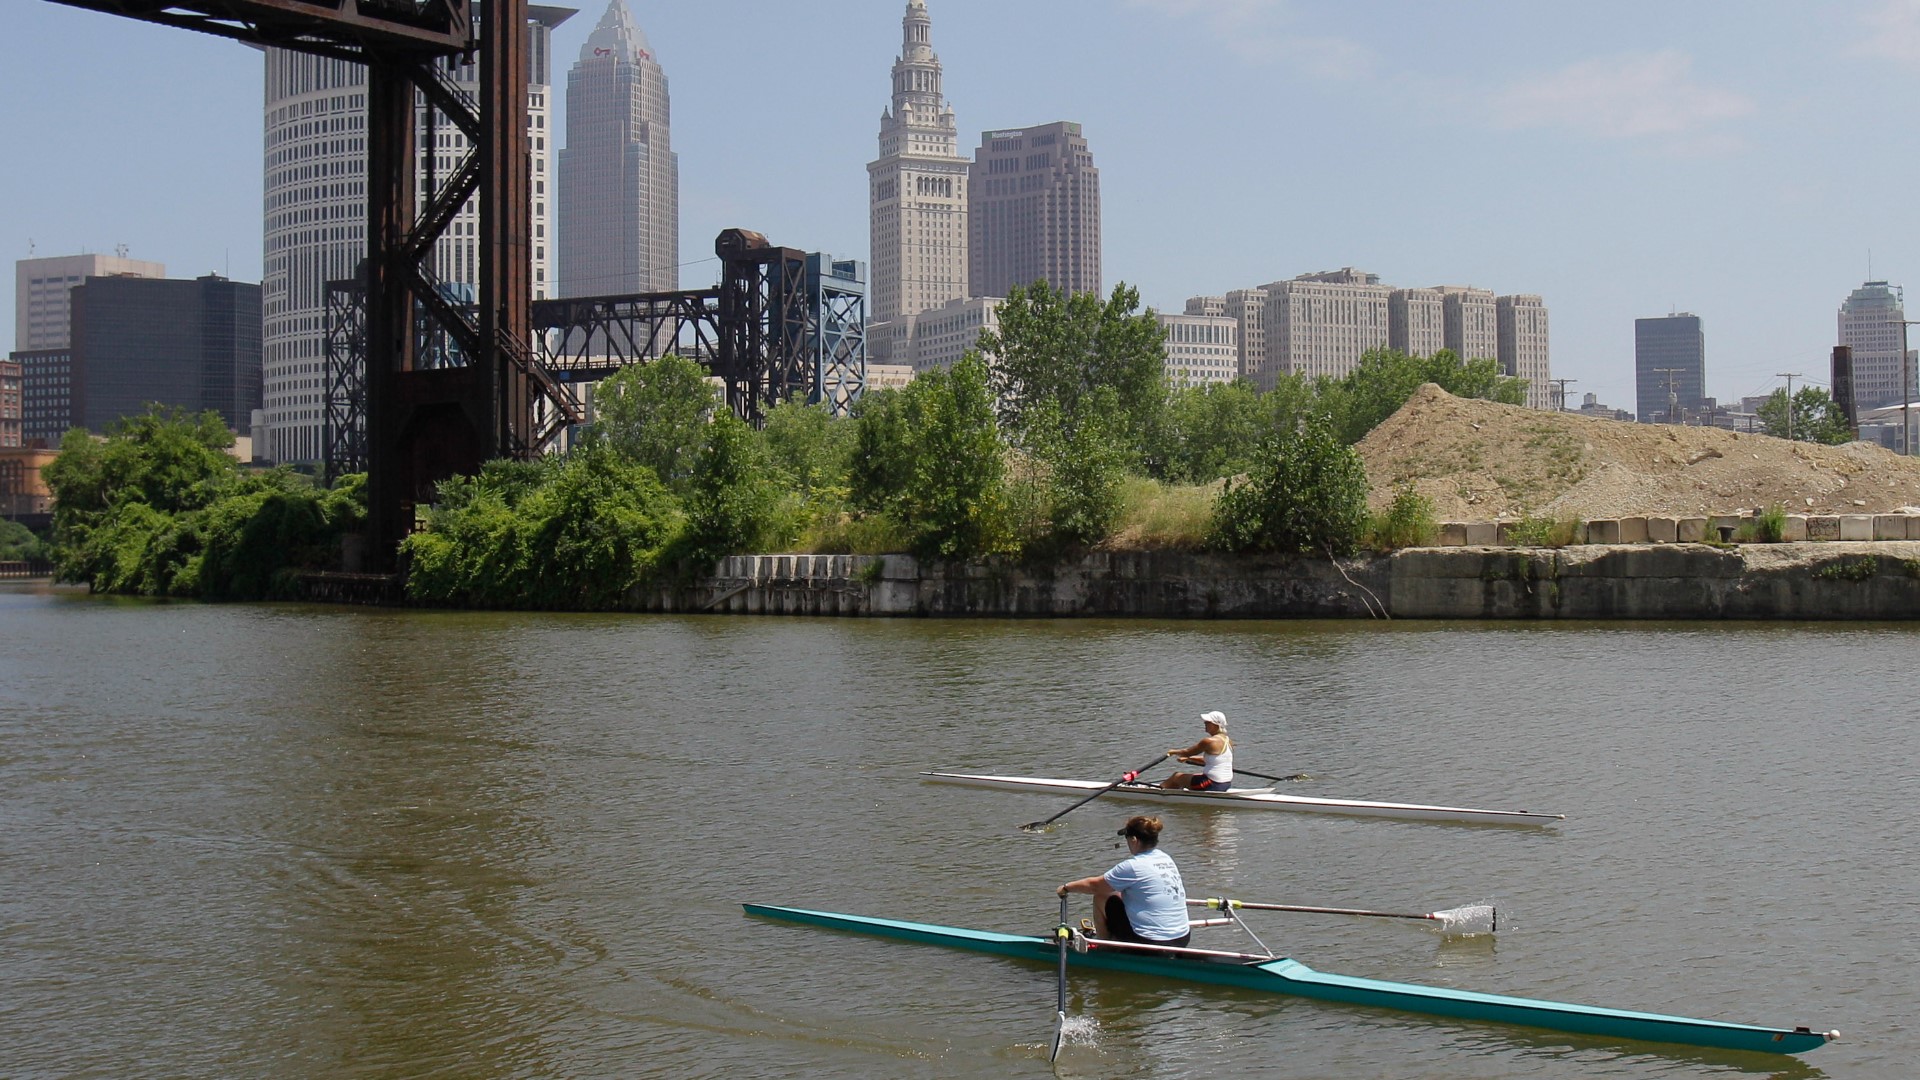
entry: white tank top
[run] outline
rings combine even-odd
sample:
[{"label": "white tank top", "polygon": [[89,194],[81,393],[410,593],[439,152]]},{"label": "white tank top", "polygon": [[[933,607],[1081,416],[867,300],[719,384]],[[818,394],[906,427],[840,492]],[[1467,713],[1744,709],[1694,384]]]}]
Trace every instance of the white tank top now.
[{"label": "white tank top", "polygon": [[1223,750],[1218,754],[1202,753],[1204,776],[1215,783],[1224,783],[1231,782],[1233,775],[1233,764],[1232,743],[1230,737],[1223,737]]}]

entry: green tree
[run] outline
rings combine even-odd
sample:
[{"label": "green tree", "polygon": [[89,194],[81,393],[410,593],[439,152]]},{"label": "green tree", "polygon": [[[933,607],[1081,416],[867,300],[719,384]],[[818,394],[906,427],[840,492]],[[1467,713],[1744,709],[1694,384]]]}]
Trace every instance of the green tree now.
[{"label": "green tree", "polygon": [[773,537],[780,489],[772,476],[767,454],[754,429],[728,413],[711,423],[705,444],[696,464],[688,507],[688,526],[681,556],[697,564],[707,564],[724,555],[762,550]]},{"label": "green tree", "polygon": [[1159,454],[1167,479],[1178,482],[1201,484],[1245,471],[1260,440],[1274,427],[1272,404],[1246,381],[1178,389],[1170,393],[1163,432],[1166,440]]},{"label": "green tree", "polygon": [[917,378],[906,391],[907,417],[918,422],[907,427],[905,457],[911,463],[910,482],[890,498],[889,510],[913,536],[916,555],[960,559],[1007,551],[1011,539],[1007,523],[1005,448],[995,418],[995,396],[989,384],[986,362],[976,353],[969,353],[949,371],[932,371]]},{"label": "green tree", "polygon": [[1847,422],[1845,415],[1826,389],[1817,387],[1804,387],[1794,394],[1790,422],[1786,390],[1776,390],[1757,410],[1765,434],[1788,439],[1790,430],[1792,440],[1835,445],[1847,443],[1855,439],[1855,433]]},{"label": "green tree", "polygon": [[854,509],[867,513],[886,513],[913,482],[918,429],[923,419],[924,392],[913,389],[917,382],[902,390],[889,389],[864,395],[854,408],[854,449],[849,472],[849,500]]},{"label": "green tree", "polygon": [[1319,407],[1330,417],[1335,436],[1347,444],[1357,443],[1371,430],[1405,404],[1424,383],[1433,382],[1457,397],[1479,398],[1517,405],[1525,403],[1526,380],[1501,375],[1497,361],[1485,357],[1462,362],[1451,350],[1443,349],[1424,359],[1385,347],[1366,352],[1354,370],[1338,378],[1323,378],[1316,386]]},{"label": "green tree", "polygon": [[1247,477],[1227,484],[1216,502],[1212,545],[1224,550],[1266,552],[1347,555],[1356,550],[1369,522],[1367,503],[1368,481],[1358,453],[1335,436],[1328,422],[1316,420],[1300,428],[1278,430],[1262,441]]},{"label": "green tree", "polygon": [[647,363],[631,365],[599,384],[592,399],[596,418],[589,438],[604,439],[627,460],[650,467],[669,490],[682,494],[689,492],[695,463],[704,445],[706,424],[723,408],[719,390],[707,380],[707,371],[691,360],[671,355]]},{"label": "green tree", "polygon": [[1048,401],[1058,413],[1055,424],[1074,437],[1087,412],[1094,389],[1111,390],[1111,406],[1119,412],[1110,430],[1126,434],[1129,452],[1144,463],[1165,402],[1164,332],[1151,311],[1141,311],[1137,289],[1118,284],[1105,301],[1093,293],[1070,294],[1052,289],[1045,281],[1014,288],[998,310],[999,330],[983,333],[978,346],[989,367],[1000,416],[1016,445],[1024,445],[1030,415]]},{"label": "green tree", "polygon": [[18,561],[44,557],[45,545],[39,536],[22,524],[9,520],[0,520],[0,561]]}]

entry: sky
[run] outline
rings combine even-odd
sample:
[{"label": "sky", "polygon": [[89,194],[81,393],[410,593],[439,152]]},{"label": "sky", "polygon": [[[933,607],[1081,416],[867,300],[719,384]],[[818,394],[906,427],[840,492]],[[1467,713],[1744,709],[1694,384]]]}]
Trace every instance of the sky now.
[{"label": "sky", "polygon": [[[1177,312],[1188,298],[1351,265],[1397,286],[1460,284],[1542,296],[1550,312],[1552,374],[1609,406],[1633,409],[1633,319],[1686,311],[1704,319],[1709,393],[1725,402],[1773,389],[1784,371],[1823,386],[1840,302],[1868,277],[1920,288],[1920,227],[1903,194],[1920,163],[1908,107],[1920,89],[1920,0],[1612,0],[1605,4],[1543,4],[1535,0],[1374,0],[929,0],[935,44],[968,152],[984,131],[1066,120],[1082,122],[1102,177],[1105,280],[1135,284],[1147,304]],[[215,272],[257,282],[261,264],[262,57],[241,44],[36,0],[0,0],[0,148],[0,252],[6,259],[115,250],[165,263],[177,278]],[[627,0],[669,76],[681,173],[683,288],[712,284],[711,239],[726,227],[751,228],[781,245],[867,258],[866,175],[899,46],[904,0]],[[555,67],[570,66],[605,5],[595,0],[555,33]]]}]

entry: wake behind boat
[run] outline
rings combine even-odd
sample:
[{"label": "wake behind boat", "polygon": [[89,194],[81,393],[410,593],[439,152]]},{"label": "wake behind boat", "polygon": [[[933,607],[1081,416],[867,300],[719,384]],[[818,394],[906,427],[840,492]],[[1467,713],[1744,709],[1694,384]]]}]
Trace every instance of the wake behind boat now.
[{"label": "wake behind boat", "polygon": [[1150,782],[1128,782],[1115,785],[1110,782],[928,771],[919,774],[931,781],[1010,790],[1086,796],[1109,787],[1112,796],[1161,802],[1403,819],[1537,826],[1551,825],[1565,819],[1565,815],[1521,810],[1515,811],[1279,794],[1273,787],[1235,788],[1224,792],[1164,789]]},{"label": "wake behind boat", "polygon": [[[1322,973],[1292,959],[1200,949],[1150,948],[1133,952],[1116,942],[1092,940],[1083,951],[1067,950],[1071,964],[1087,968],[1116,970],[1415,1013],[1503,1023],[1594,1036],[1778,1054],[1802,1054],[1838,1037],[1838,1031],[1816,1032],[1806,1027],[1776,1028],[1490,994]],[[1061,954],[1054,939],[768,905],[745,904],[746,913],[785,921],[1049,963]]]}]

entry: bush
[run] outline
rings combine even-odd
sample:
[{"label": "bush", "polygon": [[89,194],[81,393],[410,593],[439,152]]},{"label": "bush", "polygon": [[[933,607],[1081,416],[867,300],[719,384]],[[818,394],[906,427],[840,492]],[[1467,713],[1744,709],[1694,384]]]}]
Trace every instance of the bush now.
[{"label": "bush", "polygon": [[1349,555],[1356,550],[1367,525],[1367,478],[1357,452],[1338,441],[1326,420],[1315,420],[1299,430],[1278,432],[1263,442],[1246,477],[1229,481],[1217,500],[1211,545],[1230,551],[1262,551],[1296,554]]},{"label": "bush", "polygon": [[454,478],[441,484],[439,504],[427,513],[427,530],[408,537],[401,549],[409,567],[407,590],[413,599],[456,606],[597,610],[619,606],[630,588],[647,580],[659,567],[665,550],[683,528],[679,506],[649,468],[626,461],[609,447],[590,445],[563,459],[518,465],[490,463],[477,478]]},{"label": "bush", "polygon": [[1438,536],[1438,525],[1435,517],[1433,500],[1406,486],[1398,490],[1388,508],[1382,513],[1371,516],[1368,527],[1367,544],[1376,550],[1384,551],[1430,544]]},{"label": "bush", "polygon": [[1785,536],[1787,515],[1784,507],[1777,504],[1767,508],[1741,524],[1735,535],[1736,542],[1782,543]]},{"label": "bush", "polygon": [[1543,516],[1527,516],[1508,526],[1508,540],[1512,546],[1565,548],[1573,543],[1578,533],[1578,524],[1570,520],[1557,520]]},{"label": "bush", "polygon": [[729,414],[718,417],[710,426],[692,477],[686,534],[674,554],[675,561],[688,561],[703,572],[714,560],[729,554],[760,551],[774,541],[780,493],[769,474],[771,467],[755,432],[744,422]]}]

